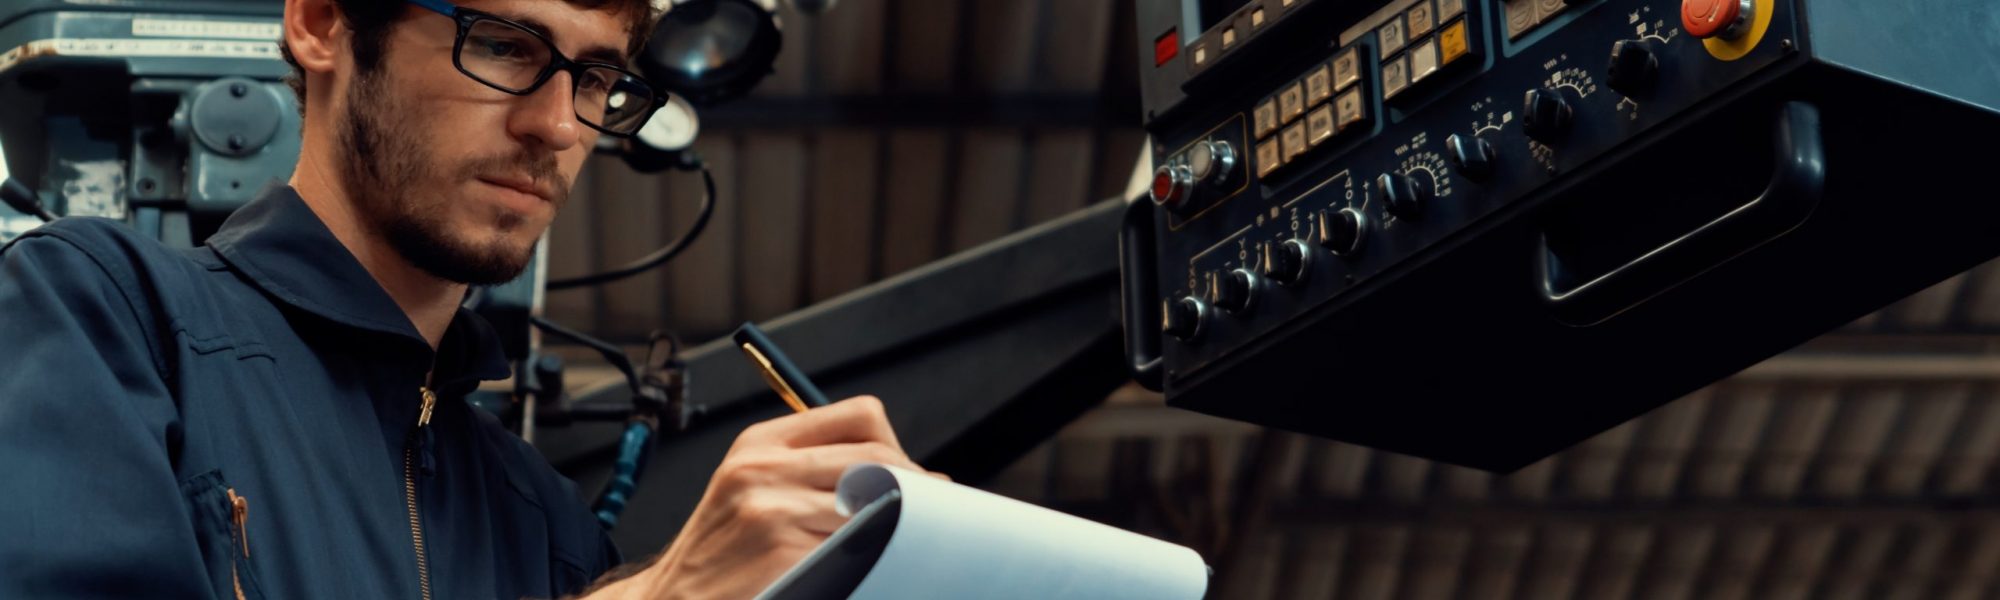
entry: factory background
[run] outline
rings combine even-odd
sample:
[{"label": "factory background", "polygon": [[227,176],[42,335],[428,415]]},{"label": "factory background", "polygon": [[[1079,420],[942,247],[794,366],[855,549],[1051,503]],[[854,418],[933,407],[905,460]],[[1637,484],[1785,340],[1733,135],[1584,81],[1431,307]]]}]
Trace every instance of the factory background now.
[{"label": "factory background", "polygon": [[[1496,475],[1166,408],[1158,396],[1129,387],[986,484],[992,490],[1193,546],[1216,566],[1219,598],[1989,598],[2000,591],[2000,264],[1989,263],[1516,473]],[[652,328],[669,328],[694,343],[831,297],[1124,192],[1141,145],[1130,2],[1109,0],[842,0],[825,15],[782,14],[786,42],[775,72],[747,98],[704,111],[697,149],[715,168],[722,202],[706,235],[669,267],[609,286],[549,293],[549,317],[636,348]],[[693,174],[636,175],[616,160],[595,161],[551,233],[550,276],[579,275],[624,263],[678,234],[694,213],[701,184]],[[579,389],[602,377],[589,352],[562,352],[577,366],[570,383]]]}]

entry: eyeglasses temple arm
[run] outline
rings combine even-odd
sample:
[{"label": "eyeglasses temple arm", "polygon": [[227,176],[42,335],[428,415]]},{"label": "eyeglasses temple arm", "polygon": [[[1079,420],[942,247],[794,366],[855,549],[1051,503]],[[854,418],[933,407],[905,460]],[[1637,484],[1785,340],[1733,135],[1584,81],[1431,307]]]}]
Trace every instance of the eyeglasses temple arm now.
[{"label": "eyeglasses temple arm", "polygon": [[413,4],[432,11],[451,17],[457,17],[458,7],[444,0],[406,0],[409,4]]}]

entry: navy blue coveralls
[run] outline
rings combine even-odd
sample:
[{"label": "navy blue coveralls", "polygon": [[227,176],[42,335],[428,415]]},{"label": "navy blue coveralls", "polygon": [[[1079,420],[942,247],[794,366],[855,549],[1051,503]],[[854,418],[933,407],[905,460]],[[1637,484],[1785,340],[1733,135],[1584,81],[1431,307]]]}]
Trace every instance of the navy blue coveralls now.
[{"label": "navy blue coveralls", "polygon": [[[0,498],[0,597],[491,598],[552,597],[579,592],[620,560],[616,550],[565,479],[533,449],[461,398],[480,382],[509,374],[493,331],[478,317],[460,309],[435,353],[388,295],[290,187],[274,185],[230,218],[205,247],[172,250],[113,221],[79,218],[58,219],[0,248]],[[435,366],[435,406],[420,427],[426,373]]]}]

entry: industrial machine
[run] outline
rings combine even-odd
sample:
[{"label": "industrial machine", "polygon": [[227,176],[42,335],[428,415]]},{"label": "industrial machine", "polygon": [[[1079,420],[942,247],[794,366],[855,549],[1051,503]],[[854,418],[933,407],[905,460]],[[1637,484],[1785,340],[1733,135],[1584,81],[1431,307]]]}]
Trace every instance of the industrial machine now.
[{"label": "industrial machine", "polygon": [[[249,201],[270,179],[288,179],[299,150],[300,115],[292,93],[280,80],[289,72],[277,49],[283,3],[249,0],[195,0],[184,2],[73,3],[54,0],[28,0],[0,12],[0,141],[5,141],[6,172],[21,184],[8,197],[9,204],[37,201],[53,215],[90,215],[119,219],[171,245],[191,246],[211,234],[232,211]],[[35,217],[10,210],[0,220],[0,242],[40,222]]]},{"label": "industrial machine", "polygon": [[1976,149],[2000,129],[2000,80],[1991,65],[2000,52],[2000,7],[1978,0],[1909,3],[1860,0],[1193,0],[1138,3],[1137,21],[1145,111],[1156,165],[1149,202],[1133,205],[1121,232],[1127,363],[1140,381],[1165,391],[1169,405],[1496,471],[1517,468],[2000,254],[2000,205],[1980,174],[1989,158]]}]

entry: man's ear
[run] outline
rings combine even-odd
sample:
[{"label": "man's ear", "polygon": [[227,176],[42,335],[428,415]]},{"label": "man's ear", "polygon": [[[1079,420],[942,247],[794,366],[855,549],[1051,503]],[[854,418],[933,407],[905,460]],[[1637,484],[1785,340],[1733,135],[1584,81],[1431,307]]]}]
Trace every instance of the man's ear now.
[{"label": "man's ear", "polygon": [[349,43],[346,24],[334,0],[286,0],[283,22],[284,30],[284,41],[305,75],[333,73],[344,44]]}]

